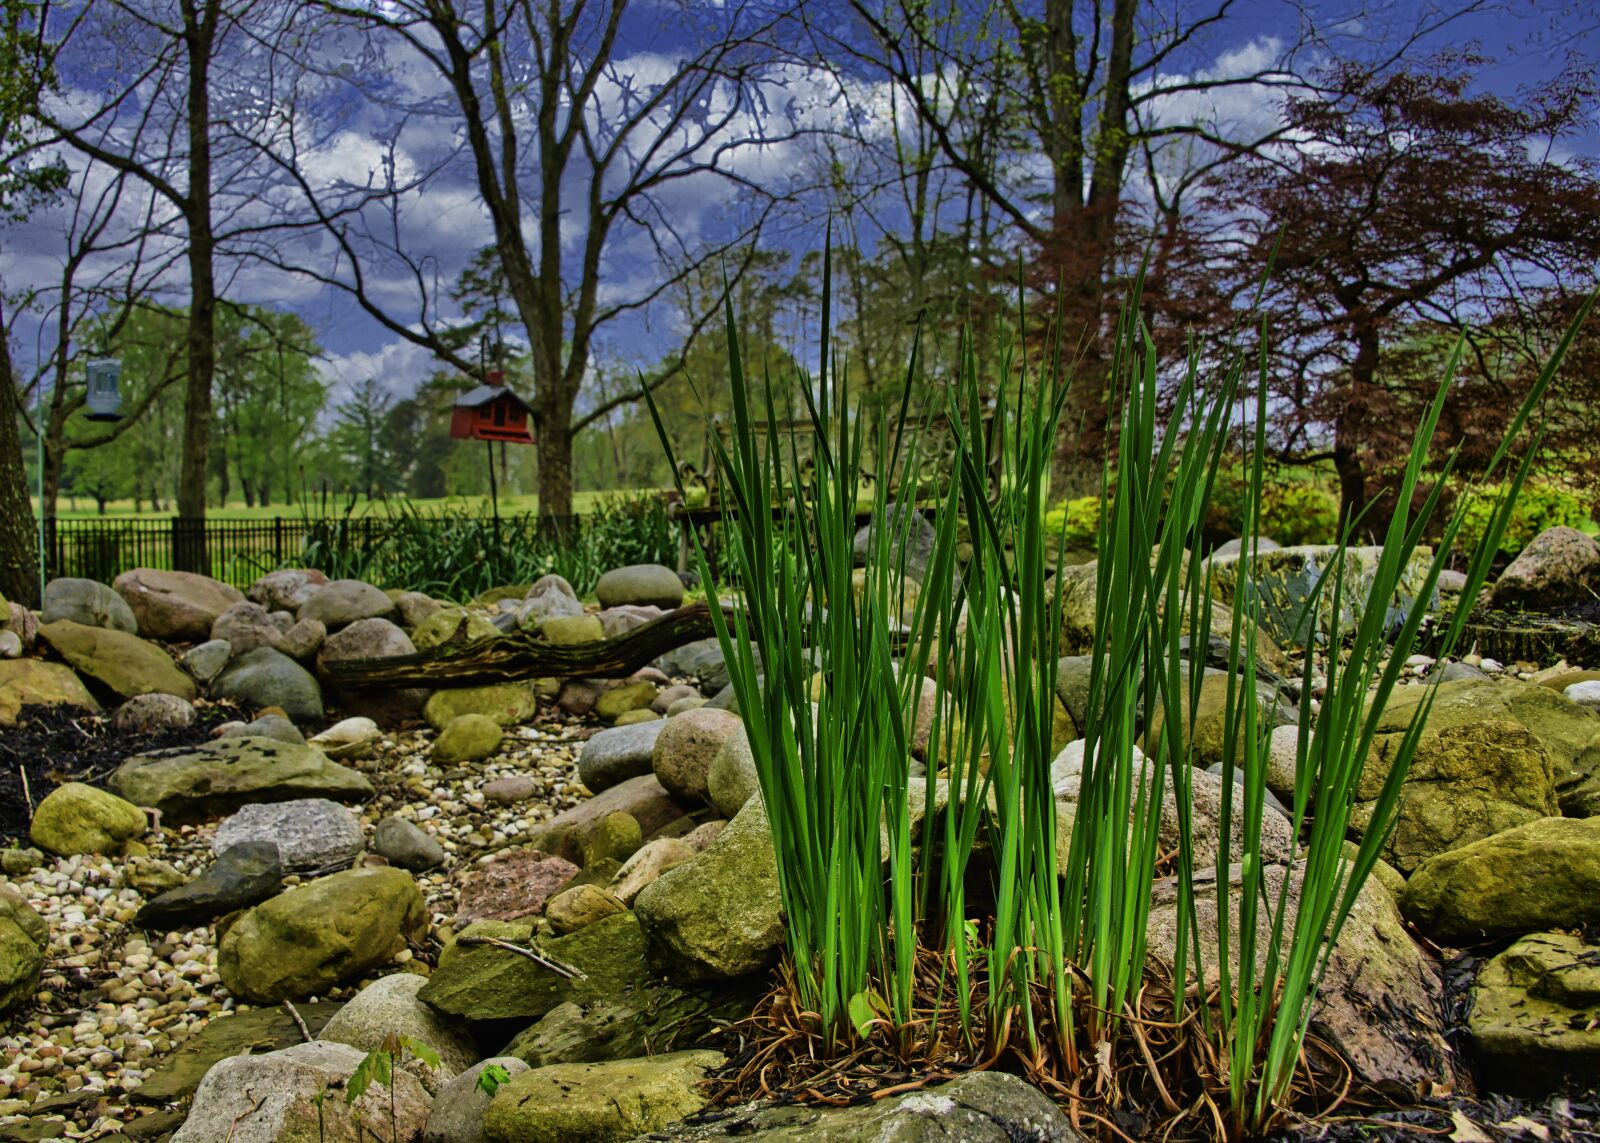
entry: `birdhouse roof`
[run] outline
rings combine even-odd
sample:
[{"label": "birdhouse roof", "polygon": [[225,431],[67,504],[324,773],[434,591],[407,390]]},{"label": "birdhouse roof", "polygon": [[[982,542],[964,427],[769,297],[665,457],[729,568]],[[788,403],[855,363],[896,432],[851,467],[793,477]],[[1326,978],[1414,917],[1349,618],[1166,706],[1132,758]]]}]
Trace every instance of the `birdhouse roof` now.
[{"label": "birdhouse roof", "polygon": [[454,407],[475,408],[488,404],[498,398],[505,397],[526,409],[530,406],[507,387],[499,386],[481,385],[456,397],[454,401]]}]

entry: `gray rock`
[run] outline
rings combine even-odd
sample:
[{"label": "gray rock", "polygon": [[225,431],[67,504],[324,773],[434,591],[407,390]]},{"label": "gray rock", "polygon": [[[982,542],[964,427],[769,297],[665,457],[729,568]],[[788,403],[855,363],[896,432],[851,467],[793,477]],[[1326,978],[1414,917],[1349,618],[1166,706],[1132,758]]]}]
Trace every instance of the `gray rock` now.
[{"label": "gray rock", "polygon": [[1476,666],[1460,661],[1456,661],[1448,664],[1429,679],[1429,683],[1444,683],[1467,679],[1482,680],[1490,677]]},{"label": "gray rock", "polygon": [[[1251,563],[1248,590],[1257,591],[1261,607],[1260,626],[1282,646],[1303,646],[1314,637],[1324,641],[1333,626],[1332,604],[1333,574],[1322,578],[1341,549],[1332,545],[1297,545],[1264,552]],[[1344,584],[1338,628],[1347,633],[1354,629],[1383,553],[1382,547],[1349,547],[1343,551]],[[1391,631],[1398,628],[1415,605],[1430,609],[1437,605],[1437,594],[1419,598],[1433,553],[1420,547],[1402,572],[1395,598],[1386,604],[1385,625]],[[1215,592],[1231,608],[1240,589],[1237,582],[1240,558],[1213,557],[1209,562]],[[1321,583],[1321,596],[1313,600]]]},{"label": "gray rock", "polygon": [[355,1047],[318,1040],[259,1055],[242,1054],[226,1057],[211,1068],[199,1084],[188,1116],[171,1143],[284,1143],[317,1138],[319,1122],[325,1138],[354,1140],[371,1134],[363,1125],[382,1124],[387,1134],[393,1121],[396,1139],[413,1138],[424,1130],[430,1105],[428,1094],[416,1077],[402,1069],[393,1076],[393,1090],[375,1083],[353,1104],[338,1095],[366,1055]]},{"label": "gray rock", "polygon": [[632,778],[651,773],[653,753],[657,740],[666,724],[660,720],[606,729],[596,734],[586,742],[580,754],[578,768],[580,779],[591,792],[598,793]]},{"label": "gray rock", "polygon": [[671,610],[681,606],[684,596],[684,586],[674,570],[658,564],[640,564],[614,569],[605,573],[596,584],[595,592],[602,609],[622,605],[651,605]]},{"label": "gray rock", "polygon": [[319,798],[306,798],[297,800],[247,805],[219,824],[212,842],[213,852],[220,855],[235,845],[258,840],[277,844],[281,863],[288,872],[302,873],[348,867],[364,849],[360,822],[348,809],[330,800]]},{"label": "gray rock", "polygon": [[479,1087],[479,1078],[485,1068],[497,1065],[512,1077],[529,1070],[529,1066],[515,1056],[498,1056],[477,1063],[441,1086],[435,1097],[421,1143],[485,1143],[484,1120],[492,1095]]},{"label": "gray rock", "polygon": [[134,634],[138,633],[138,624],[133,612],[124,599],[109,587],[94,580],[74,578],[56,578],[45,586],[41,616],[44,623],[66,620],[90,626],[112,629]]},{"label": "gray rock", "polygon": [[[1212,551],[1211,557],[1237,557],[1245,550],[1246,542],[1239,537],[1225,542]],[[1271,538],[1263,536],[1256,540],[1252,541],[1251,546],[1254,551],[1262,552],[1279,550],[1283,546]]]},{"label": "gray rock", "polygon": [[278,714],[265,714],[247,723],[230,723],[221,728],[218,737],[259,737],[292,744],[305,744],[306,740],[300,730],[291,721]]},{"label": "gray rock", "polygon": [[113,717],[113,725],[117,730],[143,734],[166,730],[187,728],[195,722],[195,711],[191,703],[175,695],[150,693],[133,697],[119,706]]},{"label": "gray rock", "polygon": [[180,663],[194,678],[203,683],[210,683],[226,668],[233,653],[232,647],[224,641],[216,640],[209,640],[193,647],[180,656]]},{"label": "gray rock", "polygon": [[1501,573],[1490,594],[1490,606],[1500,608],[1555,610],[1593,598],[1594,590],[1600,583],[1600,543],[1574,528],[1559,526],[1545,530],[1535,537]]},{"label": "gray rock", "polygon": [[227,640],[235,655],[243,654],[258,647],[278,647],[283,634],[266,609],[258,604],[246,601],[232,605],[217,617],[210,630],[210,640]]},{"label": "gray rock", "polygon": [[333,581],[315,591],[297,610],[298,619],[319,619],[331,633],[362,619],[388,617],[395,612],[394,604],[382,590],[361,581],[345,579]]},{"label": "gray rock", "polygon": [[250,709],[277,706],[298,722],[321,722],[325,716],[322,692],[316,678],[298,663],[280,651],[269,647],[261,647],[237,657],[212,683],[212,697],[233,700]]},{"label": "gray rock", "polygon": [[273,896],[280,890],[285,875],[274,840],[240,842],[224,851],[209,868],[198,877],[147,902],[135,916],[135,923],[144,928],[169,931],[194,927],[231,912],[254,905]]},{"label": "gray rock", "polygon": [[708,776],[714,760],[729,737],[744,728],[738,716],[724,710],[694,709],[665,720],[655,742],[652,758],[652,768],[665,789],[681,799],[691,802],[709,802]]},{"label": "gray rock", "polygon": [[524,775],[512,775],[487,782],[482,788],[482,792],[489,801],[504,804],[509,804],[529,800],[539,792],[539,786],[531,777]]},{"label": "gray rock", "polygon": [[206,640],[214,620],[230,606],[245,599],[237,589],[206,576],[192,573],[144,568],[136,568],[118,575],[112,586],[128,605],[138,622],[138,629],[146,638],[170,642],[187,642]]},{"label": "gray rock", "polygon": [[421,871],[436,867],[444,862],[445,854],[440,844],[415,824],[397,816],[391,815],[381,820],[375,829],[374,850],[392,865],[415,871]]},{"label": "gray rock", "polygon": [[416,653],[416,649],[411,640],[401,628],[387,619],[374,617],[356,620],[326,638],[319,655],[319,663],[391,657]]},{"label": "gray rock", "polygon": [[709,800],[725,818],[731,819],[741,810],[747,801],[759,792],[759,780],[746,731],[742,725],[724,739],[710,766],[707,776]]},{"label": "gray rock", "polygon": [[584,614],[584,607],[569,582],[559,575],[551,574],[541,578],[530,587],[524,601],[515,612],[519,625],[532,629],[548,618],[578,616]]},{"label": "gray rock", "polygon": [[[901,567],[905,575],[919,582],[924,580],[932,557],[937,533],[934,524],[911,503],[888,503],[886,509],[889,531],[885,541],[891,568]],[[856,567],[866,567],[875,541],[874,533],[878,522],[874,519],[856,533],[853,543],[853,561]],[[952,589],[960,584],[959,574],[952,572]],[[902,543],[904,544],[903,565],[900,564]]]},{"label": "gray rock", "polygon": [[712,1143],[733,1138],[750,1143],[949,1143],[1082,1143],[1059,1107],[1038,1088],[1011,1074],[990,1070],[969,1073],[949,1082],[892,1097],[845,1107],[793,1104],[785,1106],[746,1105],[702,1123],[674,1125],[648,1137],[676,1143]]},{"label": "gray rock", "polygon": [[327,637],[327,629],[321,621],[314,619],[303,619],[295,622],[284,632],[279,641],[278,648],[282,653],[302,663],[313,660],[322,647]]},{"label": "gray rock", "polygon": [[585,851],[593,835],[612,814],[625,814],[633,818],[643,835],[652,835],[670,823],[682,818],[694,809],[671,797],[652,774],[645,774],[614,786],[531,828],[528,839],[529,845],[542,851],[559,855],[579,865],[586,860]]},{"label": "gray rock", "polygon": [[248,598],[269,611],[284,610],[295,613],[322,587],[329,582],[321,571],[314,569],[281,569],[266,574],[257,579],[246,592]]},{"label": "gray rock", "polygon": [[442,609],[440,603],[424,593],[412,591],[402,593],[394,599],[394,604],[402,623],[408,628],[413,628]]},{"label": "gray rock", "polygon": [[381,731],[373,720],[361,717],[354,717],[344,719],[311,738],[309,744],[321,750],[331,759],[340,760],[361,758],[369,755],[381,737]]},{"label": "gray rock", "polygon": [[440,1067],[437,1072],[424,1066],[412,1070],[430,1091],[474,1065],[480,1056],[466,1028],[459,1022],[443,1016],[416,998],[428,979],[421,975],[401,972],[382,977],[362,989],[331,1018],[320,1033],[323,1040],[347,1044],[366,1052],[381,1049],[389,1033],[398,1033],[428,1045],[440,1056]]},{"label": "gray rock", "polygon": [[268,616],[276,629],[281,633],[285,633],[291,629],[296,621],[294,612],[285,610],[270,611]]},{"label": "gray rock", "polygon": [[225,738],[198,746],[159,750],[126,759],[107,782],[111,789],[132,803],[161,810],[165,824],[187,824],[224,816],[247,804],[285,801],[299,798],[324,797],[349,801],[365,799],[374,793],[370,782],[360,773],[333,762],[315,748],[250,737]]},{"label": "gray rock", "polygon": [[21,637],[14,631],[7,629],[0,629],[0,659],[18,659],[23,655],[24,649]]},{"label": "gray rock", "polygon": [[663,613],[661,608],[653,606],[631,605],[624,605],[605,609],[597,614],[605,638],[617,638],[660,617]]}]

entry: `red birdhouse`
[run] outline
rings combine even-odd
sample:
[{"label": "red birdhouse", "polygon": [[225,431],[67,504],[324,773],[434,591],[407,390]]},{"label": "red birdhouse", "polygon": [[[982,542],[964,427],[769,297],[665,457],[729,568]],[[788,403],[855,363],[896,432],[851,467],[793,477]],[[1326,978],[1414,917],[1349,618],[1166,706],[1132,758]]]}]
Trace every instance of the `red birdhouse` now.
[{"label": "red birdhouse", "polygon": [[504,373],[490,370],[486,376],[486,383],[458,396],[454,402],[450,433],[454,439],[533,444],[534,438],[531,429],[531,408],[504,385]]}]

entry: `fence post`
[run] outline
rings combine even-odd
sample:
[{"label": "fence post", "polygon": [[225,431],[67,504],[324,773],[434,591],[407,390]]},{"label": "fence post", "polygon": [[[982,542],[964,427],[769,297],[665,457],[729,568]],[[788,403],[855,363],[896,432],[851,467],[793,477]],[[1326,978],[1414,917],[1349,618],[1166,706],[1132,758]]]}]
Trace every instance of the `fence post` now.
[{"label": "fence post", "polygon": [[274,517],[274,566],[282,566],[284,561],[283,552],[283,517]]}]

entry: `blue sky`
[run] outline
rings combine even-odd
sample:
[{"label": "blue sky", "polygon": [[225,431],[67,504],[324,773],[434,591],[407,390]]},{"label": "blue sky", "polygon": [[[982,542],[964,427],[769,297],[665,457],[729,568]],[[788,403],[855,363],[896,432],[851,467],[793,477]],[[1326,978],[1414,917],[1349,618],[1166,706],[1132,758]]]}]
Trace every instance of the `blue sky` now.
[{"label": "blue sky", "polygon": [[[374,57],[356,39],[332,37],[316,45],[325,74],[301,78],[313,95],[296,125],[306,146],[301,165],[315,183],[361,184],[393,159],[401,179],[434,170],[420,189],[403,198],[395,231],[400,245],[433,284],[449,283],[491,234],[450,114],[429,113],[450,101],[439,79],[413,54],[391,44]],[[1434,9],[1413,3],[1287,3],[1280,0],[1243,0],[1166,65],[1167,76],[1232,74],[1262,66],[1298,42],[1302,66],[1347,57],[1372,59],[1391,53]],[[328,356],[322,368],[341,389],[372,375],[401,395],[439,367],[431,355],[381,327],[340,291],[244,260],[221,268],[227,297],[293,309],[314,327]],[[1477,73],[1483,86],[1503,93],[1597,54],[1600,20],[1588,3],[1510,0],[1444,22],[1410,49],[1417,60],[1444,49],[1478,48],[1495,60]],[[820,137],[786,138],[795,126],[819,130],[844,121],[837,79],[796,59],[769,70],[741,128],[787,136],[779,145],[737,148],[723,163],[754,187],[779,188],[807,174],[818,159]],[[664,272],[651,237],[679,233],[691,244],[715,240],[738,225],[749,195],[709,174],[672,185],[660,197],[656,217],[623,229],[607,252],[604,299],[644,297]],[[644,90],[692,40],[681,9],[654,3],[630,8],[615,69],[597,95],[601,116],[617,113],[631,84]],[[8,292],[50,281],[57,275],[74,204],[65,203],[0,236],[0,275]],[[609,367],[644,366],[673,346],[683,318],[670,302],[654,304],[616,322],[597,347],[597,356]],[[1275,121],[1281,90],[1261,87],[1169,101],[1164,117],[1212,116],[1244,133]],[[63,102],[87,113],[110,82],[103,70],[129,66],[134,39],[109,39],[65,64]],[[222,204],[230,226],[294,209],[293,198],[254,178],[231,184]],[[884,138],[890,91],[882,80],[855,67],[845,77],[865,137]],[[786,211],[766,241],[793,250],[820,245],[824,202],[814,198]],[[217,77],[218,101],[231,106],[270,106],[287,95],[265,90],[247,55]],[[415,302],[414,278],[393,264],[369,266],[376,293],[402,314]],[[176,238],[158,251],[153,285],[179,303],[185,282]],[[326,238],[271,237],[273,249],[323,268],[333,263]],[[51,326],[35,318],[17,323],[18,358],[25,365],[49,349]],[[1600,126],[1592,124],[1587,134],[1566,144],[1573,154],[1595,155]],[[114,210],[124,222],[143,217],[141,196],[130,194]],[[72,160],[92,198],[106,180]],[[95,264],[112,277],[120,255],[113,250]],[[582,232],[574,221],[565,255],[571,260]],[[433,297],[446,321],[452,314],[449,299]],[[369,213],[367,223],[377,232],[390,220]],[[813,17],[828,25],[830,9],[819,3]],[[1026,176],[1031,157],[1017,156],[1018,177]],[[1158,2],[1148,10],[1158,20],[1166,9]],[[723,9],[698,9],[709,20]]]}]

